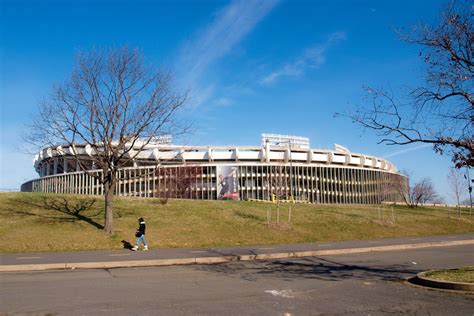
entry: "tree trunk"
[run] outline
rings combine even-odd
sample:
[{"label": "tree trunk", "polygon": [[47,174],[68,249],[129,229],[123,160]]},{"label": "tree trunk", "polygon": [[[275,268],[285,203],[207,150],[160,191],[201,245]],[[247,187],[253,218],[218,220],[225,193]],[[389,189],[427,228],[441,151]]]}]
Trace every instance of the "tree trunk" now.
[{"label": "tree trunk", "polygon": [[116,180],[115,176],[112,172],[108,172],[107,176],[108,180],[104,185],[105,209],[105,224],[104,229],[106,233],[111,234],[113,233],[113,196],[114,198]]},{"label": "tree trunk", "polygon": [[279,224],[280,214],[280,204],[278,201],[277,206],[277,214],[276,223]]}]

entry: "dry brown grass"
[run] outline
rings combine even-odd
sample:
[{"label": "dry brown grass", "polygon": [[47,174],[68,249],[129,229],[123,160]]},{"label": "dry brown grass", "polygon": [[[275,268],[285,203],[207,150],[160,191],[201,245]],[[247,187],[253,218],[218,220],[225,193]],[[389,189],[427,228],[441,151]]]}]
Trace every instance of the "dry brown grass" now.
[{"label": "dry brown grass", "polygon": [[[123,248],[122,240],[134,243],[134,234],[138,217],[145,217],[147,224],[147,240],[152,248],[231,246],[236,245],[263,244],[280,244],[325,241],[354,240],[408,236],[420,236],[474,232],[474,224],[468,220],[468,214],[464,212],[462,221],[457,220],[455,211],[442,208],[425,208],[411,209],[400,206],[394,207],[395,222],[392,218],[391,206],[385,206],[382,213],[377,210],[377,206],[365,205],[292,205],[292,220],[289,226],[287,219],[287,204],[281,207],[280,217],[281,225],[274,225],[276,209],[274,205],[260,202],[171,200],[165,206],[156,199],[118,198],[114,200],[115,220],[115,234],[108,236],[100,228],[104,220],[104,204],[101,197],[97,197],[28,193],[0,193],[0,252],[64,251],[112,249]],[[272,208],[273,224],[267,225],[267,208]]]},{"label": "dry brown grass", "polygon": [[444,281],[455,282],[474,283],[474,266],[469,266],[464,268],[454,269],[450,269],[431,271],[426,274],[427,277],[435,279]]}]

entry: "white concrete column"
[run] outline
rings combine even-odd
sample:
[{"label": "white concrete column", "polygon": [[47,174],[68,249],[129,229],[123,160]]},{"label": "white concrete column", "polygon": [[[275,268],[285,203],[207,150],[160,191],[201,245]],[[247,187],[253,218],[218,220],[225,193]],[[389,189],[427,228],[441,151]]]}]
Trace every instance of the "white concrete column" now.
[{"label": "white concrete column", "polygon": [[267,142],[266,141],[265,148],[265,160],[268,164],[270,161],[270,144]]},{"label": "white concrete column", "polygon": [[308,164],[312,162],[313,158],[313,152],[310,148],[307,153],[307,162]]}]

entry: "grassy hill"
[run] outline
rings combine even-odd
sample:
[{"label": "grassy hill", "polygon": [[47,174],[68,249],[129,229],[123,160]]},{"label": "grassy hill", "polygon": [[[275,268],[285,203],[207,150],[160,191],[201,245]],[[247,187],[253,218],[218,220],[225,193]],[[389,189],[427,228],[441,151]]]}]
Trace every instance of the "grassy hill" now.
[{"label": "grassy hill", "polygon": [[[275,225],[276,205],[262,202],[171,200],[165,205],[156,199],[122,198],[117,197],[114,203],[115,217],[114,221],[116,233],[110,237],[101,230],[104,219],[104,203],[101,197],[29,193],[0,193],[0,252],[58,251],[117,249],[123,248],[122,240],[134,243],[134,235],[138,217],[144,217],[147,223],[147,240],[152,248],[231,246],[237,245],[295,243],[348,240],[464,233],[474,231],[474,223],[469,220],[468,210],[464,210],[462,219],[458,220],[454,209],[428,207],[412,209],[402,206],[390,206],[381,207],[372,205],[324,205],[292,204],[291,224],[288,226],[288,205],[283,204],[280,211],[280,225]],[[272,224],[268,227],[267,216],[272,208]]]}]

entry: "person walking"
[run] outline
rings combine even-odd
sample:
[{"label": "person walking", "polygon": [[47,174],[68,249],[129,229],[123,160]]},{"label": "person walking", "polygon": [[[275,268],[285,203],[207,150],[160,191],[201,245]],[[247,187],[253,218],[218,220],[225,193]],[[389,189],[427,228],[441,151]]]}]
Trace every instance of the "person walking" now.
[{"label": "person walking", "polygon": [[136,232],[135,236],[137,237],[136,241],[136,245],[132,248],[133,251],[137,251],[139,249],[140,243],[143,243],[144,247],[143,248],[144,251],[148,250],[147,241],[146,243],[145,235],[146,225],[144,220],[141,216],[138,220],[139,226]]}]

